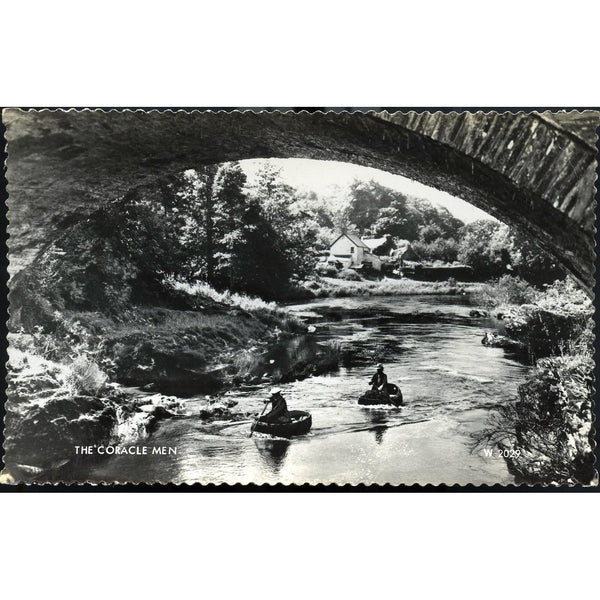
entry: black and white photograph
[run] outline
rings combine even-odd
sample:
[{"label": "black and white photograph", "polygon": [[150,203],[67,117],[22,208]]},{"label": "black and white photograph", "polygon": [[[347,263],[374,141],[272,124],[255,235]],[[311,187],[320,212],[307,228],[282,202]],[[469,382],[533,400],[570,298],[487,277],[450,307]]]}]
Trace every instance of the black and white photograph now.
[{"label": "black and white photograph", "polygon": [[83,110],[5,109],[8,195],[9,323],[3,483],[401,484],[595,486],[593,408],[594,249],[598,111],[473,111]]},{"label": "black and white photograph", "polygon": [[1,589],[5,598],[272,598],[341,597],[345,600],[397,597],[588,598],[597,555],[598,423],[597,225],[600,172],[600,80],[597,76],[599,3],[455,2],[352,4],[340,2],[102,2],[34,2],[3,4],[0,85],[0,206],[3,287],[0,428]]}]

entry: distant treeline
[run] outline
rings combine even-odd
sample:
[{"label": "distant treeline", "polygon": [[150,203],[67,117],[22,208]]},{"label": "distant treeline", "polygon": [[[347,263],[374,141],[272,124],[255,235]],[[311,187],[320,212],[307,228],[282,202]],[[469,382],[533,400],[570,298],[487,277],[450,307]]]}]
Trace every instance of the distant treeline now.
[{"label": "distant treeline", "polygon": [[[331,216],[330,220],[321,224],[340,230],[355,229],[362,235],[377,237],[387,234],[410,241],[413,248],[424,261],[458,262],[472,267],[474,278],[484,280],[500,276],[506,273],[514,273],[535,284],[549,283],[564,276],[564,272],[550,256],[524,237],[503,224],[493,220],[479,220],[465,225],[445,208],[432,205],[429,201],[404,194],[373,181],[357,182],[351,186],[347,202]],[[319,204],[318,199],[313,199],[314,204]]]},{"label": "distant treeline", "polygon": [[407,195],[374,182],[355,181],[348,189],[327,197],[299,191],[284,182],[278,169],[266,161],[250,185],[239,163],[231,162],[192,170],[161,180],[158,189],[138,188],[126,198],[129,231],[126,236],[128,244],[157,275],[205,281],[217,289],[241,292],[268,298],[278,298],[290,283],[305,279],[314,274],[319,252],[325,250],[340,231],[354,230],[363,235],[379,237],[386,234],[409,241],[424,261],[461,262],[472,267],[476,278],[487,279],[511,272],[537,284],[553,281],[562,275],[558,266],[530,242],[515,234],[506,226],[495,221],[481,220],[466,225],[444,208],[434,206],[428,201]]}]

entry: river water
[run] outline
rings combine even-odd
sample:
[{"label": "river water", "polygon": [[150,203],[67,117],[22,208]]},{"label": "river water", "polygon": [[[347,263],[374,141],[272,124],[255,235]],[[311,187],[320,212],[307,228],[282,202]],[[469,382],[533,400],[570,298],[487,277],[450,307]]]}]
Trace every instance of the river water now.
[{"label": "river water", "polygon": [[[261,411],[269,386],[256,386],[227,393],[225,400],[236,405],[231,415],[206,421],[200,415],[207,405],[205,396],[182,400],[180,414],[164,419],[147,439],[136,443],[172,453],[142,456],[110,456],[77,473],[77,478],[98,481],[237,483],[291,483],[492,484],[513,482],[502,458],[471,450],[471,434],[482,430],[493,406],[515,400],[518,385],[524,381],[528,367],[502,349],[484,347],[481,342],[484,332],[498,326],[492,318],[471,318],[468,298],[447,296],[392,297],[330,299],[291,306],[290,310],[316,324],[318,341],[337,341],[342,347],[343,359],[337,372],[280,385],[290,409],[307,410],[312,413],[313,427],[308,435],[290,440],[275,439],[259,434],[250,439],[251,414]],[[389,381],[401,386],[405,404],[401,407],[360,407],[356,400],[366,388],[376,363],[384,362]]]}]

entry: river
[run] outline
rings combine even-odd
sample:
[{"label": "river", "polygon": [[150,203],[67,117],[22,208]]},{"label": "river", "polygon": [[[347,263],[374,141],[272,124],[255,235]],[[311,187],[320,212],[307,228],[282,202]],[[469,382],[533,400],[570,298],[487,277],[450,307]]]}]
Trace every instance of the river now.
[{"label": "river", "polygon": [[[294,483],[507,484],[513,481],[502,458],[471,451],[471,434],[484,428],[491,409],[498,404],[514,401],[518,385],[524,381],[528,367],[502,349],[482,346],[483,333],[499,325],[491,318],[472,318],[467,296],[408,296],[330,299],[289,306],[290,311],[317,324],[318,341],[336,340],[342,347],[344,359],[337,372],[280,385],[290,409],[309,410],[314,422],[310,434],[287,441],[258,434],[249,440],[250,414],[260,412],[270,386],[255,386],[227,393],[225,400],[236,405],[232,415],[206,421],[199,415],[206,407],[205,396],[182,400],[180,414],[162,420],[146,440],[136,442],[152,448],[171,449],[169,454],[138,456],[123,455],[107,457],[77,473],[77,478],[98,481],[237,483]],[[401,407],[360,407],[356,398],[365,390],[376,363],[384,362],[389,381],[401,386],[405,404]]]}]

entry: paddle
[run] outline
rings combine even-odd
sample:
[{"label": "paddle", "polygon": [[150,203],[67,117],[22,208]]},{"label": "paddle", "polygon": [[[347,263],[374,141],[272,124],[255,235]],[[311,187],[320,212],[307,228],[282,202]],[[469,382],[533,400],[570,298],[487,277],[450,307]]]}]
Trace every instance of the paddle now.
[{"label": "paddle", "polygon": [[262,411],[258,418],[255,421],[251,429],[250,433],[249,438],[251,438],[258,423],[260,419],[263,415],[267,407],[270,402],[270,400],[266,400]]}]

